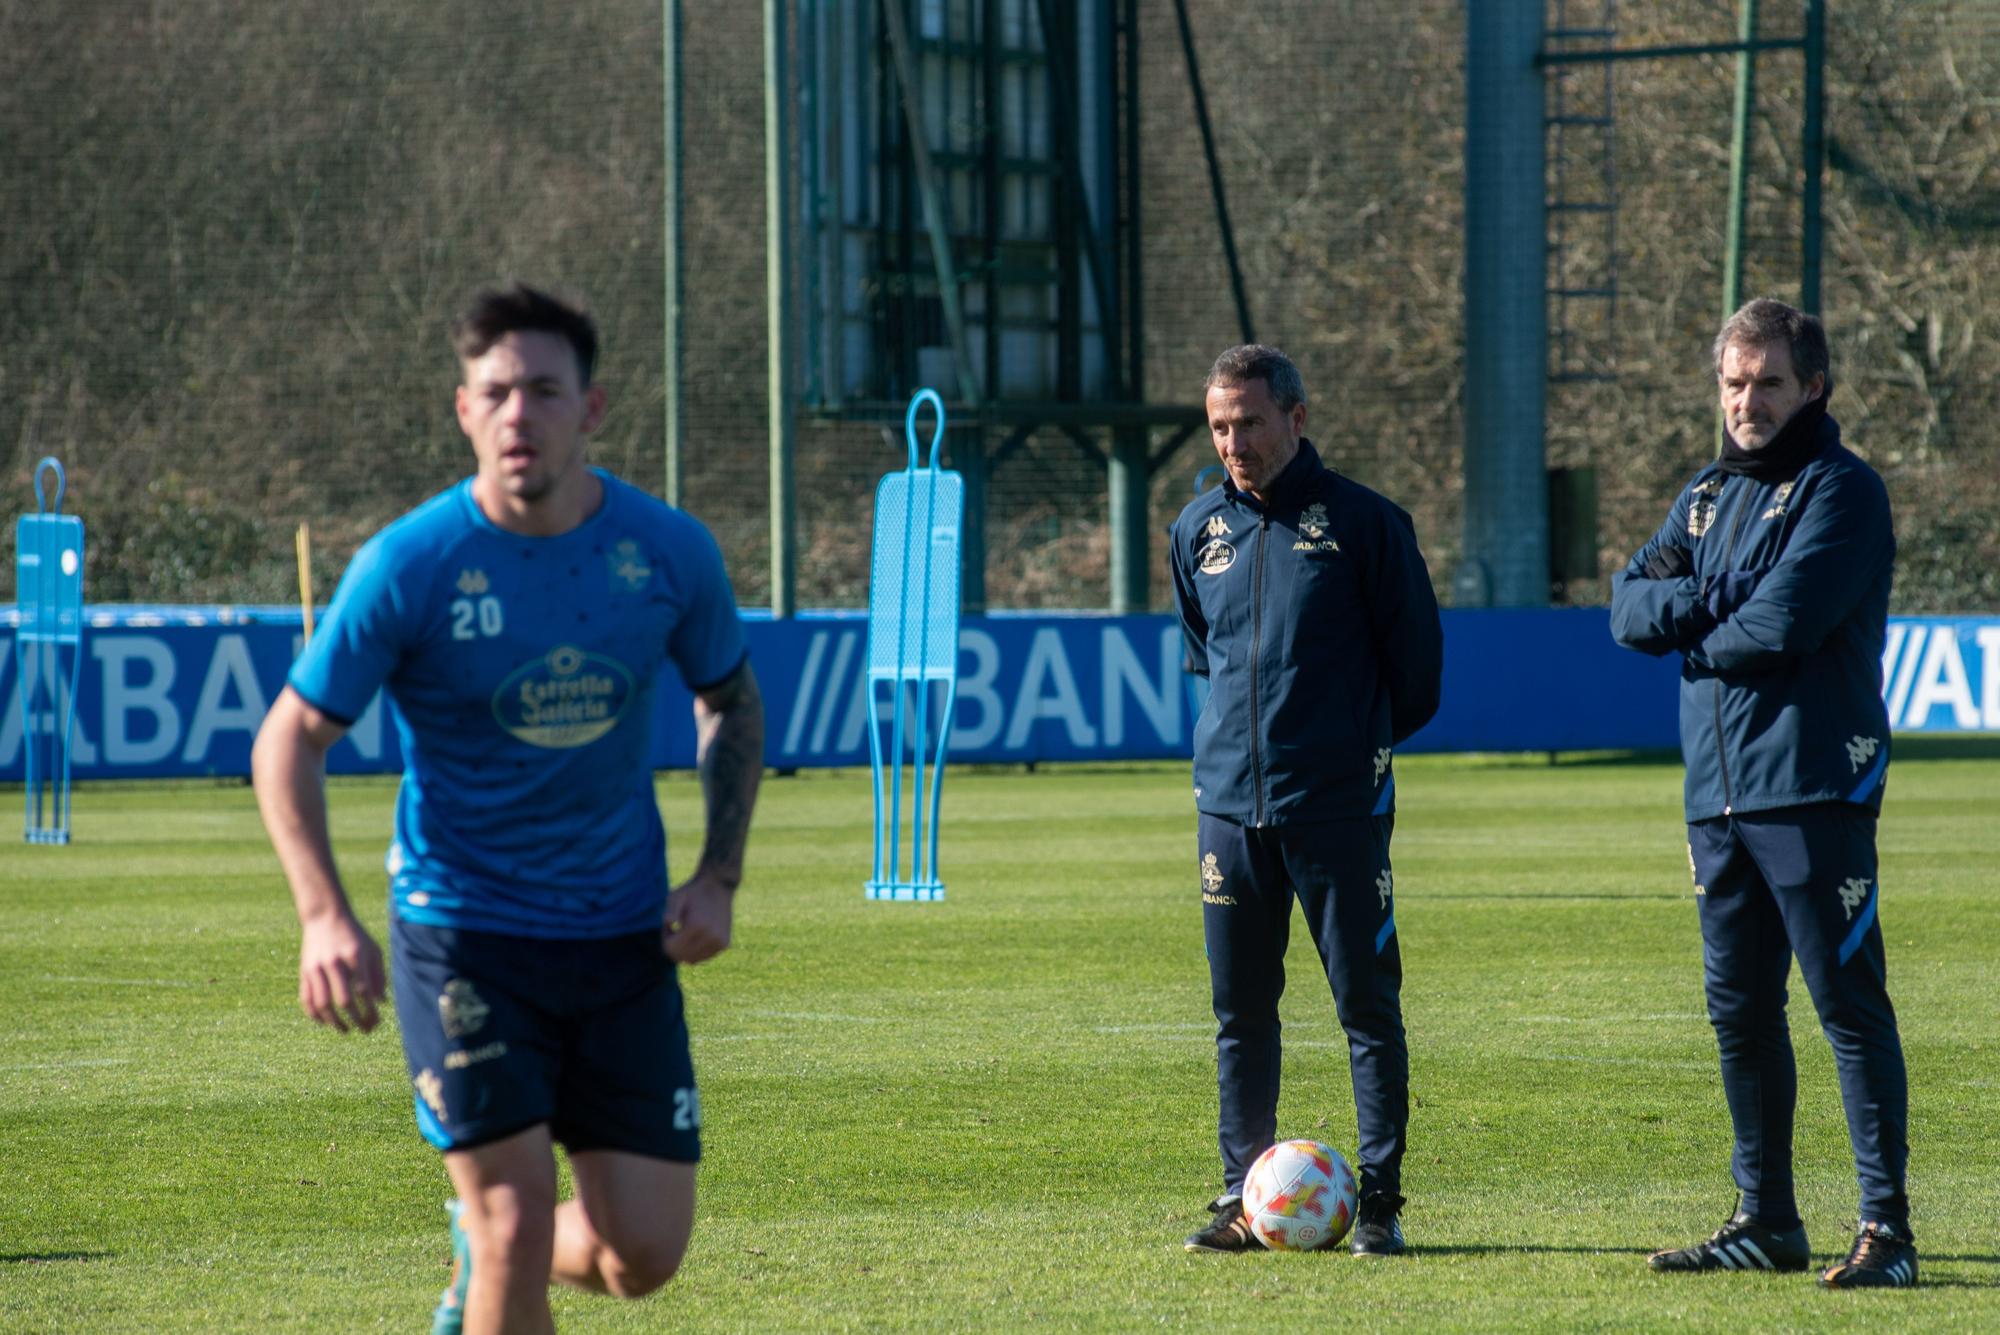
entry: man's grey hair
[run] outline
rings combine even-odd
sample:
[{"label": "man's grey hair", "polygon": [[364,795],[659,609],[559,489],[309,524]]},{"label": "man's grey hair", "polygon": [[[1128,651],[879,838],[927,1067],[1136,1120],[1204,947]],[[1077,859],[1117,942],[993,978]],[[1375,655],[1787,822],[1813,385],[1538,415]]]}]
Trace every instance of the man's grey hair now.
[{"label": "man's grey hair", "polygon": [[1308,402],[1301,375],[1292,361],[1280,349],[1260,344],[1244,344],[1227,349],[1215,361],[1203,385],[1204,392],[1218,385],[1239,385],[1255,380],[1263,380],[1280,410],[1289,413],[1294,407]]},{"label": "man's grey hair", "polygon": [[1750,300],[1724,322],[1713,344],[1714,370],[1720,375],[1724,353],[1731,347],[1755,348],[1781,339],[1788,345],[1796,378],[1802,387],[1809,386],[1816,375],[1825,375],[1825,392],[1831,392],[1830,355],[1821,320],[1771,297]]}]

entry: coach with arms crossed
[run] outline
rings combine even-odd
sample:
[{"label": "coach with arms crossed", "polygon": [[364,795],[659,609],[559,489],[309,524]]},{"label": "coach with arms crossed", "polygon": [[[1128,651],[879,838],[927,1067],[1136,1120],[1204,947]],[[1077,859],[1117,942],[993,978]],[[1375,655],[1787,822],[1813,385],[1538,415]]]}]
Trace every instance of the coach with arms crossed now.
[{"label": "coach with arms crossed", "polygon": [[1217,1034],[1223,1192],[1211,1203],[1212,1221],[1185,1241],[1189,1251],[1241,1251],[1259,1247],[1244,1218],[1240,1195],[1248,1168],[1275,1137],[1280,1078],[1280,1006],[1292,903],[1296,896],[1325,969],[1349,1044],[1358,1127],[1361,1201],[1350,1247],[1357,1256],[1402,1253],[1400,1175],[1408,1116],[1408,1055],[1400,1009],[1401,966],[1389,856],[1394,808],[1393,748],[1433,717],[1439,701],[1443,637],[1435,596],[1407,513],[1325,465],[1308,439],[1306,395],[1298,369],[1277,349],[1247,344],[1223,352],[1205,381],[1207,417],[1226,480],[1191,503],[1172,526],[1171,566],[1189,664],[1212,684],[1194,735],[1194,795],[1198,812],[1198,874]]},{"label": "coach with arms crossed", "polygon": [[1705,987],[1734,1134],[1733,1174],[1741,1193],[1736,1213],[1707,1241],[1650,1257],[1654,1271],[1806,1270],[1811,1254],[1794,1195],[1791,1152],[1797,1075],[1785,1015],[1788,964],[1794,954],[1836,1060],[1860,1187],[1860,1232],[1848,1258],[1820,1272],[1819,1283],[1836,1288],[1914,1285],[1918,1278],[1906,1192],[1907,1084],[1878,915],[1876,829],[1889,753],[1889,725],[1879,685],[1895,547],[1887,494],[1879,475],[1843,445],[1826,403],[1833,382],[1821,322],[1773,299],[1757,299],[1732,315],[1715,338],[1714,357],[1727,433],[1721,458],[1699,471],[1675,501],[1664,526],[1614,579],[1612,630],[1621,644],[1652,654],[1683,654],[1680,706],[1688,843],[1704,949]]}]

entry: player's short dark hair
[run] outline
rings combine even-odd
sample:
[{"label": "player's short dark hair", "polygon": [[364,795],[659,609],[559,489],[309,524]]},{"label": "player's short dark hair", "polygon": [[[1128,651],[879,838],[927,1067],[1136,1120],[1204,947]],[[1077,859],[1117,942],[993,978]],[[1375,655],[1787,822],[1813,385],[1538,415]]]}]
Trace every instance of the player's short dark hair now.
[{"label": "player's short dark hair", "polygon": [[1822,321],[1781,301],[1766,297],[1750,300],[1725,321],[1713,344],[1714,369],[1719,376],[1724,355],[1729,347],[1758,347],[1780,339],[1788,344],[1794,371],[1800,386],[1809,386],[1816,375],[1826,376],[1825,389],[1831,391],[1830,356]]},{"label": "player's short dark hair", "polygon": [[1243,344],[1226,349],[1215,361],[1203,385],[1204,392],[1218,385],[1237,385],[1262,379],[1281,411],[1288,412],[1307,401],[1302,377],[1293,362],[1277,348],[1259,344]]},{"label": "player's short dark hair", "polygon": [[582,387],[591,385],[598,344],[596,324],[583,309],[546,292],[517,282],[506,288],[486,288],[475,293],[450,327],[450,341],[459,359],[471,361],[483,355],[506,334],[522,331],[552,332],[566,339],[574,349]]}]

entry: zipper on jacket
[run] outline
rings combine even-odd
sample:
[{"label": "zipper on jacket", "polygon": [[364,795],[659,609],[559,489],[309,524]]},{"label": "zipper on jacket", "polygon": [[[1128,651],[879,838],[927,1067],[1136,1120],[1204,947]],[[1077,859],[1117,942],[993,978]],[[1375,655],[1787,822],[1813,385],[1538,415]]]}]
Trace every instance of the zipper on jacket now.
[{"label": "zipper on jacket", "polygon": [[[1721,684],[1719,676],[1712,679],[1713,707],[1712,711],[1718,756],[1718,764],[1724,795],[1724,815],[1732,814],[1733,802],[1721,714],[1722,706]],[[1724,559],[1727,563],[1733,561],[1735,545],[1740,533],[1743,520],[1753,505],[1740,497],[1738,514],[1733,518],[1729,540],[1725,547]]]},{"label": "zipper on jacket", "polygon": [[1267,513],[1260,518],[1256,556],[1253,564],[1252,609],[1252,638],[1250,650],[1251,756],[1252,762],[1254,801],[1252,826],[1261,828],[1264,823],[1264,787],[1262,778],[1260,741],[1261,729],[1258,682],[1260,661],[1262,581],[1266,537],[1269,525],[1269,517]]}]

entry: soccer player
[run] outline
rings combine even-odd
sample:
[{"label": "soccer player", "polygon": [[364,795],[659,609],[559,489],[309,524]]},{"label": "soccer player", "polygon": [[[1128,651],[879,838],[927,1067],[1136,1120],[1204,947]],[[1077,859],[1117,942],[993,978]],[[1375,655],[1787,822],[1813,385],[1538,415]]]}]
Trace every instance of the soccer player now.
[{"label": "soccer player", "polygon": [[1403,1252],[1401,1174],[1408,1117],[1408,1055],[1400,1008],[1401,965],[1389,854],[1394,817],[1392,750],[1434,716],[1440,695],[1442,632],[1434,592],[1407,513],[1325,465],[1306,438],[1306,392],[1295,364],[1275,348],[1245,344],[1222,353],[1205,380],[1206,411],[1226,481],[1189,504],[1172,527],[1171,566],[1189,665],[1212,685],[1194,734],[1194,796],[1199,813],[1197,867],[1217,1034],[1222,1193],[1209,1205],[1213,1219],[1185,1241],[1189,1251],[1238,1251],[1260,1248],[1244,1218],[1240,1192],[1249,1167],[1275,1139],[1280,1067],[1280,1006],[1292,903],[1299,900],[1349,1042],[1359,1138],[1360,1203],[1350,1245],[1356,1255],[1387,1256]]},{"label": "soccer player", "polygon": [[[440,1150],[458,1198],[452,1212],[457,1272],[434,1317],[437,1332],[551,1331],[550,1281],[629,1298],[659,1289],[677,1269],[692,1231],[700,1111],[676,969],[726,949],[762,758],[763,711],[719,549],[700,523],[586,463],[585,441],[605,416],[606,391],[592,380],[597,338],[588,315],[544,293],[520,286],[479,293],[451,330],[461,372],[456,415],[476,457],[476,474],[389,525],[361,547],[260,732],[253,756],[258,800],[301,920],[300,1003],[311,1019],[342,1031],[374,1028],[384,990],[382,955],[353,913],[333,861],[322,778],[325,754],[379,689],[386,691],[406,762],[387,861],[395,996],[420,1131]],[[664,834],[648,762],[656,674],[670,663],[694,693],[707,836],[692,877],[668,893]],[[567,1148],[576,1197],[559,1204],[554,1143]]]},{"label": "soccer player", "polygon": [[1849,1256],[1819,1273],[1825,1287],[1908,1286],[1919,1278],[1906,1194],[1907,1080],[1895,1014],[1887,990],[1875,837],[1891,743],[1880,678],[1895,547],[1888,496],[1879,475],[1843,445],[1827,403],[1833,382],[1822,323],[1778,301],[1752,300],[1723,324],[1712,349],[1727,433],[1721,457],[1698,472],[1673,503],[1665,524],[1614,579],[1612,631],[1621,644],[1649,653],[1683,655],[1680,715],[1688,844],[1704,951],[1705,988],[1734,1135],[1733,1175],[1742,1195],[1732,1216],[1709,1240],[1651,1256],[1654,1271],[1806,1270],[1812,1261],[1791,1174],[1796,1067],[1785,1015],[1787,974],[1794,955],[1835,1056],[1861,1192],[1859,1234]]}]

